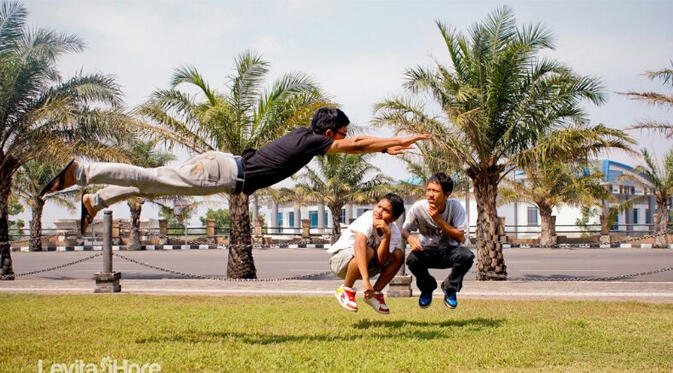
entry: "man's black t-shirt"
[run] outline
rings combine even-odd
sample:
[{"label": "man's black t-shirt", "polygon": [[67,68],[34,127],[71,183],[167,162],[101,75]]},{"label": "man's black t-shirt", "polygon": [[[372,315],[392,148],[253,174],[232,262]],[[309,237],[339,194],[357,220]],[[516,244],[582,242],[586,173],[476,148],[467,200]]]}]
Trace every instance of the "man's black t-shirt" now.
[{"label": "man's black t-shirt", "polygon": [[259,189],[272,185],[292,175],[311,161],[315,155],[324,155],[334,140],[326,136],[314,134],[309,128],[299,127],[259,149],[248,149],[244,151],[242,156],[244,163],[244,181],[243,192],[248,195]]}]

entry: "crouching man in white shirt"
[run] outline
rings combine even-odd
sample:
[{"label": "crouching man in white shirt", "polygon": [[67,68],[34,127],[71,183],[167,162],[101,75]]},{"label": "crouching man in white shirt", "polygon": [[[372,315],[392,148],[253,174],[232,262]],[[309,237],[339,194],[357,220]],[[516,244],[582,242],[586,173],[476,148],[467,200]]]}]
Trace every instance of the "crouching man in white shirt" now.
[{"label": "crouching man in white shirt", "polygon": [[[453,181],[447,174],[439,172],[431,176],[426,187],[426,199],[414,203],[407,214],[402,231],[402,236],[406,239],[412,250],[408,256],[406,262],[409,269],[416,278],[417,285],[421,292],[418,305],[422,308],[426,308],[431,304],[433,291],[438,287],[435,278],[429,273],[428,268],[437,268],[441,269],[452,268],[451,272],[441,285],[444,296],[444,304],[452,309],[457,307],[457,293],[461,290],[464,276],[472,266],[474,259],[474,254],[465,245],[469,225],[466,213],[459,201],[449,197],[453,190]],[[409,234],[417,229],[421,234],[421,240]]]},{"label": "crouching man in white shirt", "polygon": [[[339,277],[344,279],[343,285],[337,289],[335,295],[340,305],[346,309],[354,312],[358,310],[355,298],[356,291],[353,287],[356,280],[361,278],[363,283],[365,300],[377,313],[388,314],[389,310],[384,300],[382,290],[394,277],[404,261],[404,252],[398,248],[401,241],[401,234],[395,222],[404,212],[404,205],[401,197],[393,193],[389,193],[379,200],[374,210],[365,212],[350,225],[328,251],[331,255],[330,262],[330,268]],[[373,286],[369,278],[381,273]]]}]

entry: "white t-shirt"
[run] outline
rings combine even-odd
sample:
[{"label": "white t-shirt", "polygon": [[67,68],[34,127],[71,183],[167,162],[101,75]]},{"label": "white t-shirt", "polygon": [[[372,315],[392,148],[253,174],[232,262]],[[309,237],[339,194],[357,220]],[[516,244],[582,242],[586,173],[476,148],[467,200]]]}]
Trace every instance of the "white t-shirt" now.
[{"label": "white t-shirt", "polygon": [[[422,236],[421,244],[426,245],[436,245],[441,241],[446,242],[451,245],[456,246],[461,244],[452,239],[432,218],[429,213],[429,202],[425,199],[414,203],[407,213],[403,228],[410,232],[418,229]],[[441,218],[454,228],[467,232],[469,227],[465,210],[457,199],[450,198],[446,200],[446,206],[443,212],[439,214]]]},{"label": "white t-shirt", "polygon": [[[341,234],[338,240],[328,249],[328,253],[333,254],[341,250],[354,248],[355,244],[356,233],[360,233],[367,237],[367,246],[377,250],[384,236],[379,236],[373,225],[374,220],[372,211],[367,211],[350,224]],[[390,238],[389,252],[393,252],[401,242],[401,234],[399,229],[395,223],[392,222],[388,225],[391,233]]]}]

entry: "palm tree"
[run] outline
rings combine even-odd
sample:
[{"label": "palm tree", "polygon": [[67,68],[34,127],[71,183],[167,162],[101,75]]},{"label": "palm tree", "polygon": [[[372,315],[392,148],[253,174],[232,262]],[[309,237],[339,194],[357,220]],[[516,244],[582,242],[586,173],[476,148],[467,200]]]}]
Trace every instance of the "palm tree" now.
[{"label": "palm tree", "polygon": [[58,174],[63,165],[51,163],[35,161],[31,161],[24,164],[15,176],[12,188],[13,193],[24,199],[31,208],[32,215],[31,216],[30,229],[31,235],[29,249],[32,251],[38,251],[42,249],[42,216],[45,203],[49,200],[63,207],[72,211],[76,210],[76,203],[79,193],[77,189],[63,191],[41,197],[40,193],[43,187]]},{"label": "palm tree", "polygon": [[442,115],[429,114],[417,99],[400,97],[386,100],[376,105],[375,125],[393,125],[399,131],[432,134],[435,145],[444,149],[459,161],[472,181],[478,208],[477,231],[477,279],[506,279],[507,272],[501,244],[497,239],[497,214],[496,205],[498,184],[511,171],[529,164],[545,162],[559,154],[593,154],[607,147],[623,145],[629,139],[623,132],[600,125],[588,126],[581,104],[583,99],[598,105],[604,101],[600,81],[591,77],[579,76],[562,64],[551,59],[537,56],[542,50],[554,48],[551,33],[540,24],[517,27],[512,11],[506,6],[493,12],[482,22],[474,24],[467,35],[436,22],[450,56],[450,66],[444,66],[437,62],[433,68],[420,66],[406,70],[405,88],[413,95],[427,93],[442,109]]},{"label": "palm tree", "polygon": [[[619,93],[629,97],[635,100],[639,100],[644,101],[653,106],[661,106],[665,108],[673,108],[673,95],[654,92],[637,92],[631,91],[629,92]],[[630,128],[635,129],[648,129],[658,131],[664,133],[669,138],[673,136],[673,125],[666,121],[641,121]],[[651,80],[659,80],[665,85],[671,85],[673,88],[673,60],[671,63],[671,68],[654,71],[646,71],[645,76]]]},{"label": "palm tree", "polygon": [[[340,232],[340,219],[342,207],[349,203],[372,203],[379,197],[392,188],[388,185],[392,179],[380,173],[380,169],[367,162],[368,155],[333,154],[319,157],[314,161],[317,168],[308,166],[303,173],[294,178],[299,181],[295,186],[295,195],[322,203],[330,209],[333,223],[332,234],[333,239],[339,238]],[[376,173],[369,177],[372,172]]]},{"label": "palm tree", "polygon": [[121,94],[119,87],[112,77],[98,74],[87,75],[81,74],[64,81],[56,69],[56,61],[65,53],[77,52],[83,50],[83,43],[78,37],[45,29],[28,29],[25,25],[27,10],[17,2],[1,2],[0,7],[0,214],[0,279],[14,279],[9,246],[7,204],[14,175],[26,162],[36,159],[66,160],[62,149],[70,149],[76,154],[84,154],[102,159],[113,159],[118,152],[114,147],[106,146],[105,140],[120,135],[127,124],[126,115],[120,112]]},{"label": "palm tree", "polygon": [[596,198],[605,198],[608,193],[602,184],[603,175],[599,173],[590,173],[587,166],[580,164],[571,164],[560,161],[552,161],[547,163],[528,167],[525,171],[526,178],[522,180],[507,178],[503,180],[503,184],[498,191],[499,195],[498,204],[502,205],[513,202],[522,201],[533,203],[538,207],[541,219],[540,245],[546,247],[555,244],[552,235],[554,228],[552,213],[553,208],[566,204],[576,206],[583,206],[591,204]]},{"label": "palm tree", "polygon": [[[160,167],[177,158],[171,153],[163,152],[156,150],[157,140],[145,140],[134,139],[127,145],[130,156],[130,164],[141,167],[148,168]],[[145,202],[145,199],[138,197],[133,197],[127,201],[130,210],[131,222],[131,243],[129,247],[132,251],[140,249],[140,218],[142,211],[142,206]]]},{"label": "palm tree", "polygon": [[[150,100],[139,108],[139,112],[158,123],[151,131],[158,132],[169,145],[180,144],[197,153],[214,150],[238,154],[249,148],[258,148],[282,135],[290,128],[305,125],[315,109],[326,104],[324,96],[315,83],[304,74],[297,73],[284,75],[267,90],[262,88],[270,65],[254,52],[244,52],[235,59],[236,74],[229,77],[225,92],[214,90],[196,69],[189,66],[178,68],[175,72],[169,89],[155,91]],[[231,278],[256,278],[256,272],[252,252],[248,195],[242,194],[228,194],[231,217],[230,239],[227,274]],[[195,89],[200,93],[194,96],[179,89],[183,87]]]},{"label": "palm tree", "polygon": [[651,188],[654,195],[656,205],[655,216],[655,245],[662,247],[668,245],[668,213],[669,201],[673,194],[673,150],[668,152],[663,163],[663,167],[659,166],[646,149],[642,149],[641,153],[645,162],[645,166],[640,165],[634,168],[633,173],[641,176],[651,185],[645,185],[642,180],[635,176],[630,174],[622,174],[619,180],[629,180],[642,185],[646,188]]}]

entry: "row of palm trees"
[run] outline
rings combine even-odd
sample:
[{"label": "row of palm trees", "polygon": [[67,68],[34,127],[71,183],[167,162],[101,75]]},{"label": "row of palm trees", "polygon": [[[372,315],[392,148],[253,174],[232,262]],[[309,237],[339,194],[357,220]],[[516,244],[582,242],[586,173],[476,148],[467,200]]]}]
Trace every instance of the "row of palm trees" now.
[{"label": "row of palm trees", "polygon": [[[158,151],[155,161],[146,156],[160,144],[170,151],[178,144],[196,153],[212,150],[241,154],[248,148],[259,148],[295,126],[305,126],[317,107],[334,104],[313,80],[301,73],[283,75],[267,88],[265,81],[270,65],[257,53],[246,51],[235,58],[235,71],[220,90],[213,88],[194,66],[176,68],[168,88],[154,91],[148,101],[131,111],[123,109],[120,89],[114,78],[99,74],[81,74],[64,81],[54,66],[61,55],[84,49],[78,37],[43,29],[29,30],[25,27],[26,9],[14,2],[3,2],[0,8],[0,218],[0,277],[13,278],[8,238],[7,200],[12,190],[34,191],[38,176],[15,177],[21,169],[43,168],[53,175],[55,166],[74,156],[136,164],[147,167],[162,165],[171,159]],[[407,95],[386,99],[376,105],[373,124],[394,127],[398,132],[433,133],[433,141],[420,147],[421,160],[408,159],[410,170],[422,179],[436,170],[455,172],[462,186],[470,179],[478,205],[477,239],[479,279],[505,279],[507,273],[501,246],[497,240],[496,208],[500,184],[516,169],[520,169],[543,172],[540,178],[560,182],[562,165],[582,165],[594,154],[607,148],[630,149],[635,141],[621,131],[590,123],[583,108],[583,103],[600,104],[606,100],[599,79],[580,75],[553,59],[539,57],[542,51],[554,48],[551,32],[541,25],[517,26],[511,9],[504,7],[492,12],[486,19],[473,25],[466,34],[436,22],[450,58],[449,65],[416,66],[405,71]],[[321,200],[337,218],[344,203],[364,201],[382,192],[390,181],[361,157],[342,155],[322,157],[300,177],[296,188],[304,197]],[[227,276],[235,278],[255,278],[256,271],[252,255],[248,195],[229,193],[230,237]],[[140,216],[141,200],[128,202],[135,218]],[[423,103],[434,100],[441,112],[431,113]],[[422,195],[418,186],[407,185],[413,194]],[[555,172],[541,171],[553,164],[560,168]],[[34,186],[21,185],[18,180],[29,180]],[[52,164],[48,166],[32,165],[32,161]],[[575,168],[562,169],[570,177]],[[66,194],[53,196],[68,201]],[[138,144],[137,139],[152,140]],[[578,182],[570,178],[567,185]]]}]

